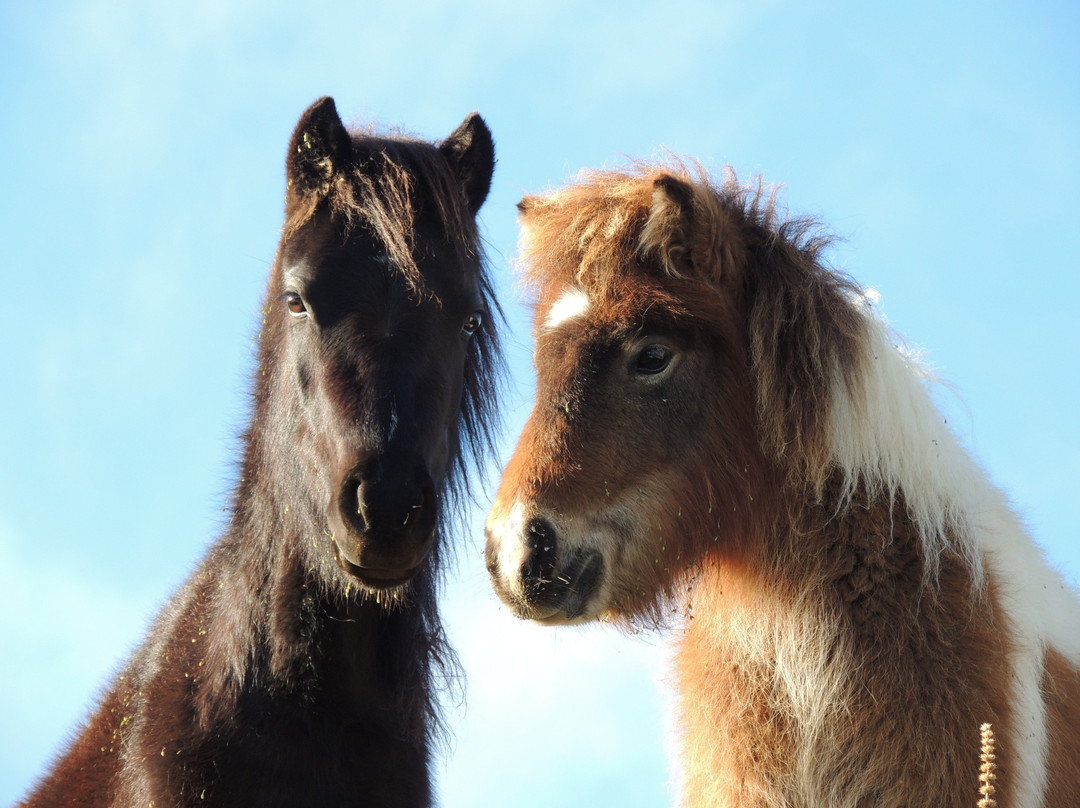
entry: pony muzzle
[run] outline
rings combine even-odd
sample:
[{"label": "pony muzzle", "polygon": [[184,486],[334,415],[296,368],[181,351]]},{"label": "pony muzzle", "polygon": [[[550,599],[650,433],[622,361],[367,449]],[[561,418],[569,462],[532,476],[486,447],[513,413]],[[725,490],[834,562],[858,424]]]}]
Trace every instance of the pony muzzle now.
[{"label": "pony muzzle", "polygon": [[541,516],[527,520],[511,519],[518,529],[505,530],[511,526],[493,519],[489,521],[485,553],[487,567],[495,591],[511,611],[520,618],[547,624],[574,623],[593,618],[589,607],[603,580],[604,562],[600,551],[583,548],[568,548],[564,542],[560,543],[558,531],[552,522]]},{"label": "pony muzzle", "polygon": [[348,572],[373,588],[390,588],[407,582],[418,572],[432,547],[438,515],[438,497],[431,476],[418,464],[390,471],[379,464],[368,464],[365,468],[347,474],[339,486],[335,511],[342,530],[335,540],[339,561]]}]

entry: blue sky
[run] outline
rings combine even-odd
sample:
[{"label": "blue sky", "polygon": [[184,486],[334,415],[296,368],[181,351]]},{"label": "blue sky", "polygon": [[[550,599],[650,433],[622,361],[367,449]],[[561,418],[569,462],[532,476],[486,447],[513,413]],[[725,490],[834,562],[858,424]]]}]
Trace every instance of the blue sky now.
[{"label": "blue sky", "polygon": [[[506,429],[493,481],[528,411],[531,389],[529,315],[510,276],[517,235],[514,205],[523,193],[553,188],[578,170],[671,151],[778,185],[791,212],[815,214],[842,238],[830,260],[881,293],[885,313],[951,385],[940,395],[951,422],[1074,584],[1080,576],[1080,337],[1078,333],[1080,194],[1080,6],[1057,2],[663,2],[490,2],[306,3],[204,0],[156,8],[143,2],[2,3],[0,7],[0,265],[3,298],[0,415],[0,805],[17,798],[91,703],[99,685],[139,640],[147,622],[220,529],[246,409],[255,317],[282,220],[284,146],[299,114],[317,96],[332,94],[347,122],[378,122],[436,139],[449,133],[471,109],[481,111],[494,133],[500,162],[481,219],[509,323],[510,385],[502,407]],[[437,773],[442,805],[662,805],[671,801],[664,747],[664,652],[658,636],[620,636],[603,627],[551,631],[513,621],[490,592],[482,562],[480,528],[489,493],[480,497],[447,591],[447,622],[470,675],[467,706],[450,713],[458,739]]]}]

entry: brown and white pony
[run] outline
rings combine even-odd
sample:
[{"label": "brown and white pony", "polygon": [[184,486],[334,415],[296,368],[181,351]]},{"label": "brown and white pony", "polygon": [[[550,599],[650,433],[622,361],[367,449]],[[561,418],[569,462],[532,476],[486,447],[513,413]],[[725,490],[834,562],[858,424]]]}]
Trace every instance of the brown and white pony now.
[{"label": "brown and white pony", "polygon": [[1005,499],[950,433],[926,389],[927,372],[896,343],[867,292],[821,263],[824,241],[805,220],[778,221],[772,200],[731,180],[715,185],[703,171],[678,164],[584,174],[576,185],[520,203],[524,278],[535,293],[537,397],[488,519],[486,557],[494,588],[516,616],[551,625],[605,619],[677,624],[675,732],[683,802],[693,806],[971,806],[978,797],[980,724],[994,725],[998,804],[1005,808],[1080,805],[1080,606],[1076,593],[1045,561]]}]

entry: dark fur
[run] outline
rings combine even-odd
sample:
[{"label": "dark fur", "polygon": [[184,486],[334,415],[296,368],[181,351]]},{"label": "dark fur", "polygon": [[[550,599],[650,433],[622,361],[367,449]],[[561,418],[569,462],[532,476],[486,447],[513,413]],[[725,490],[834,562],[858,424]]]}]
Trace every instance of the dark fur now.
[{"label": "dark fur", "polygon": [[[494,162],[491,133],[475,113],[442,144],[347,133],[330,99],[321,99],[304,113],[288,146],[286,224],[269,282],[254,389],[254,407],[228,529],[155,621],[147,639],[108,688],[98,709],[22,806],[426,806],[432,801],[428,759],[440,732],[439,689],[457,678],[456,659],[444,636],[436,603],[444,503],[463,491],[466,454],[479,460],[488,448],[496,354],[494,314],[474,217],[487,194]],[[476,308],[491,315],[469,340],[459,324]],[[283,293],[301,291],[309,312],[293,318]],[[398,489],[410,490],[412,499],[394,500]]]}]

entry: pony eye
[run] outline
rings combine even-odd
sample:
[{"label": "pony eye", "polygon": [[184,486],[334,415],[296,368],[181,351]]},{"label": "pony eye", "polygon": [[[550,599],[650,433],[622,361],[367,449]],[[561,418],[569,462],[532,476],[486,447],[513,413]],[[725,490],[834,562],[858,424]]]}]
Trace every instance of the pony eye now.
[{"label": "pony eye", "polygon": [[637,374],[650,376],[659,374],[668,368],[674,357],[674,352],[666,346],[661,344],[650,344],[642,349],[637,355],[634,361],[633,370]]},{"label": "pony eye", "polygon": [[299,294],[289,292],[285,296],[286,306],[292,316],[297,317],[307,316],[307,309],[305,303]]},{"label": "pony eye", "polygon": [[469,315],[466,319],[462,327],[462,334],[467,337],[472,336],[480,327],[482,323],[482,312],[478,311]]}]

